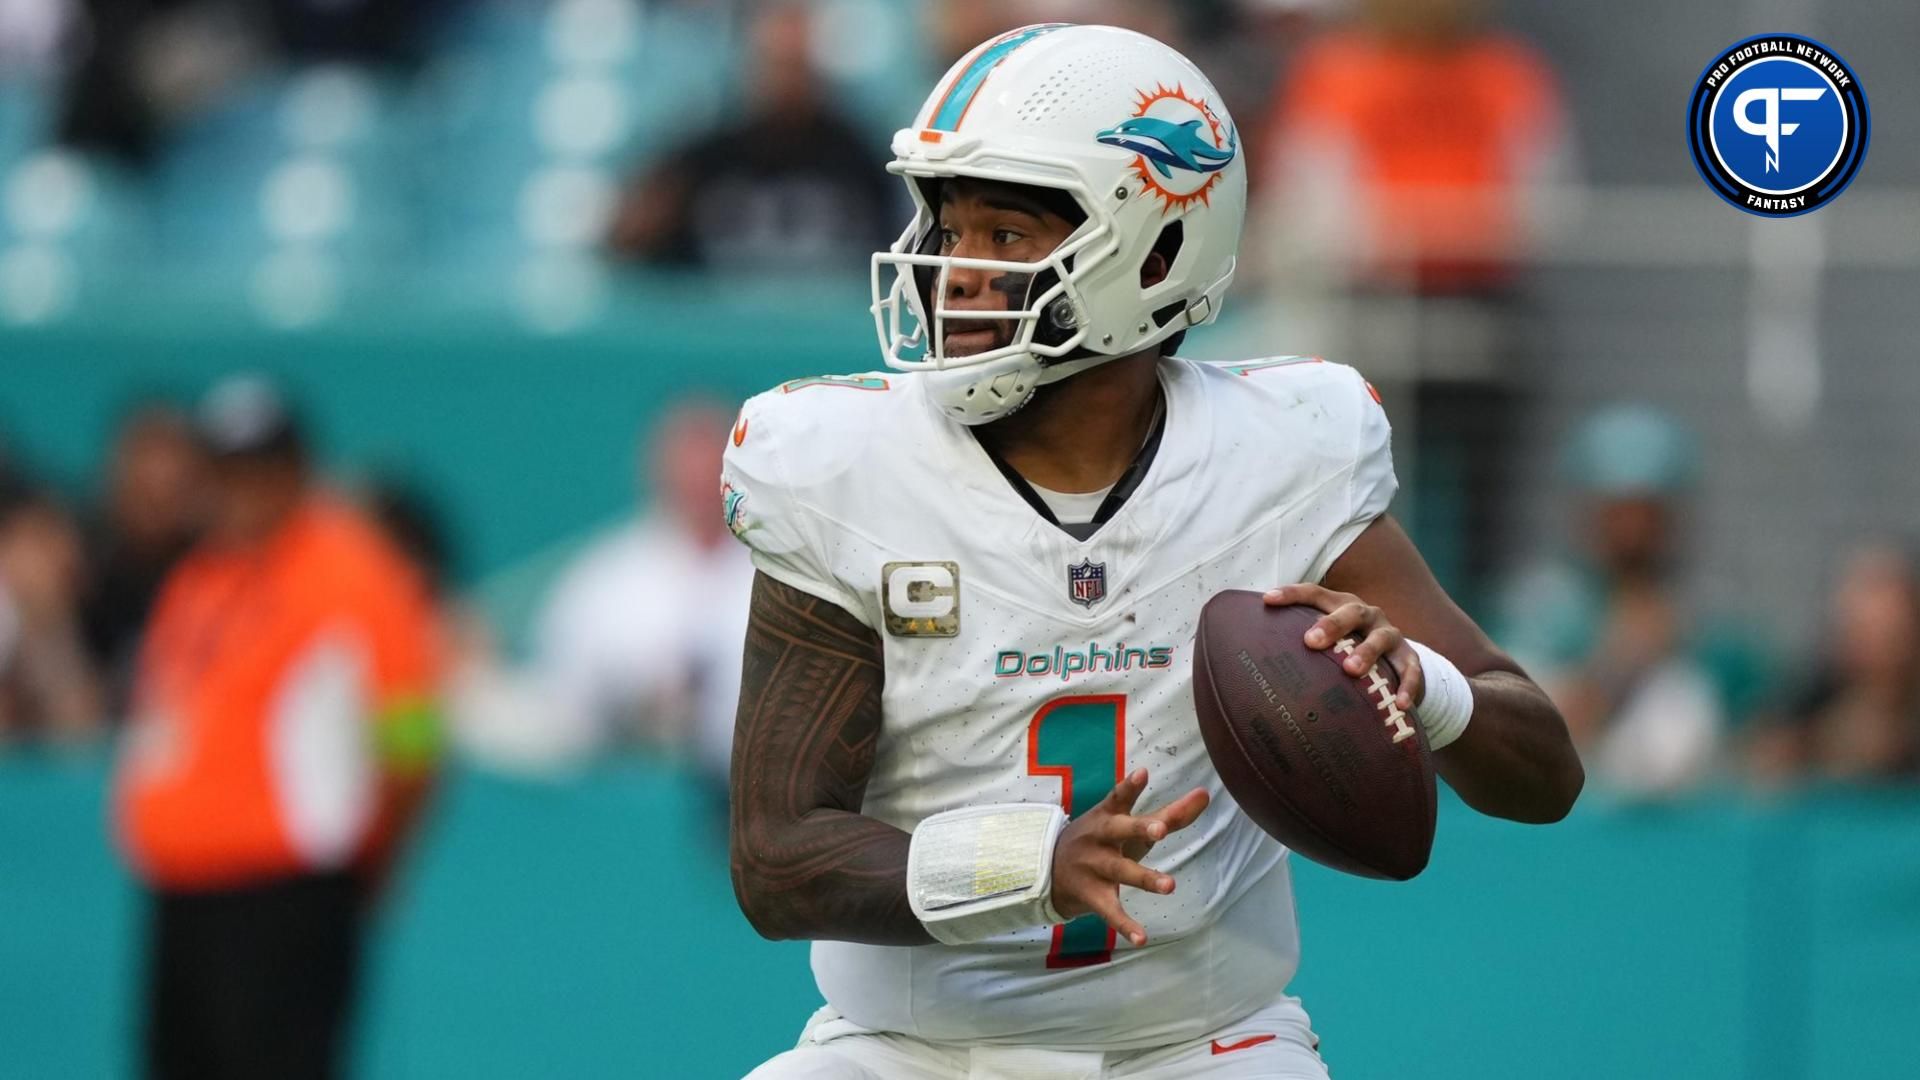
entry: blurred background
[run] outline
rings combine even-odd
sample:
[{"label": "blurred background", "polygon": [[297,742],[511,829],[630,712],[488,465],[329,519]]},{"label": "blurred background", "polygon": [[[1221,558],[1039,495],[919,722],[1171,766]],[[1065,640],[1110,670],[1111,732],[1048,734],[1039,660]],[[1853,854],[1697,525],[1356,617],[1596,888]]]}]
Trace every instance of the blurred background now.
[{"label": "blurred background", "polygon": [[[723,528],[714,486],[722,437],[744,396],[791,378],[875,368],[865,260],[906,222],[905,191],[882,171],[887,143],[953,58],[1001,29],[1049,19],[1131,25],[1177,45],[1213,76],[1245,138],[1254,191],[1241,275],[1223,321],[1187,346],[1203,360],[1315,353],[1358,366],[1386,396],[1404,488],[1395,507],[1445,583],[1559,699],[1588,761],[1589,791],[1569,822],[1539,831],[1477,818],[1446,799],[1432,869],[1410,885],[1380,885],[1301,866],[1302,994],[1335,1076],[1857,1078],[1913,1075],[1906,1037],[1920,1007],[1920,424],[1920,76],[1920,7],[1903,0],[1743,0],[1697,5],[1490,0],[0,0],[0,1076],[120,1076],[139,1072],[156,880],[129,785],[155,597],[236,513],[233,453],[259,451],[224,379],[245,372],[307,452],[288,498],[323,499],[402,555],[429,601],[445,742],[431,801],[369,916],[350,1055],[355,1076],[731,1076],[791,1044],[816,1001],[803,944],[760,942],[733,906],[724,852],[724,778],[750,566]],[[1704,61],[1733,40],[1769,30],[1811,34],[1847,58],[1870,97],[1876,136],[1861,176],[1834,206],[1792,221],[1742,216],[1695,177],[1682,136],[1682,106]]]}]

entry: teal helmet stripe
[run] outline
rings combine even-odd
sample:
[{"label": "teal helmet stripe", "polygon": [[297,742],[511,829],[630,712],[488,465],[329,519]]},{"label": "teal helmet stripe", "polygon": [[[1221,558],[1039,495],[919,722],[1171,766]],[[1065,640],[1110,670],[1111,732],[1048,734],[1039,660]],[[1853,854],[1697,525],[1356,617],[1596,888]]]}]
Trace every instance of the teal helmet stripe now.
[{"label": "teal helmet stripe", "polygon": [[933,130],[956,131],[961,119],[993,69],[1011,53],[1036,37],[1071,25],[1064,22],[1031,26],[1011,32],[981,51],[953,82],[941,101],[928,125]]}]

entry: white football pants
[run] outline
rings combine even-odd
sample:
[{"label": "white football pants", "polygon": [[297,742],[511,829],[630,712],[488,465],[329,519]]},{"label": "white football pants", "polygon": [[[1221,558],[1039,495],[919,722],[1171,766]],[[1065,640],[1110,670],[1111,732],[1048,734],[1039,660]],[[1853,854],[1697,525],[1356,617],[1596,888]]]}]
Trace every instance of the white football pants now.
[{"label": "white football pants", "polygon": [[1196,1041],[1140,1050],[1075,1052],[1033,1048],[934,1043],[904,1035],[867,1032],[844,1020],[828,1006],[817,1011],[807,1025],[795,1049],[781,1054],[755,1069],[746,1080],[1190,1080],[1328,1080],[1328,1073],[1317,1052],[1318,1040],[1298,999],[1287,997]]}]

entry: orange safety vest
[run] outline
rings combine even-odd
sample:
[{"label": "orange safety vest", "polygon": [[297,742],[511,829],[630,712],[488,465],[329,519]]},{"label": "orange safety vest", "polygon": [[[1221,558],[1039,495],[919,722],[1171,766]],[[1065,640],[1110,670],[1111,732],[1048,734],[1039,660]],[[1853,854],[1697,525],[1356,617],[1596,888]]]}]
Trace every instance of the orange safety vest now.
[{"label": "orange safety vest", "polygon": [[116,816],[120,841],[136,872],[151,884],[171,888],[214,888],[349,865],[369,841],[379,804],[381,765],[375,751],[375,720],[429,699],[438,680],[439,650],[433,610],[418,574],[371,523],[338,502],[311,496],[261,545],[242,550],[203,544],[169,575],[147,629],[134,695],[133,714],[117,775]]},{"label": "orange safety vest", "polygon": [[1518,40],[1490,33],[1451,46],[1427,48],[1399,43],[1360,31],[1332,33],[1304,47],[1270,118],[1274,145],[1335,147],[1347,164],[1379,263],[1363,258],[1363,273],[1384,273],[1389,282],[1410,271],[1416,287],[1446,289],[1501,284],[1523,247],[1521,201],[1529,168],[1565,136],[1560,89],[1542,57]]}]

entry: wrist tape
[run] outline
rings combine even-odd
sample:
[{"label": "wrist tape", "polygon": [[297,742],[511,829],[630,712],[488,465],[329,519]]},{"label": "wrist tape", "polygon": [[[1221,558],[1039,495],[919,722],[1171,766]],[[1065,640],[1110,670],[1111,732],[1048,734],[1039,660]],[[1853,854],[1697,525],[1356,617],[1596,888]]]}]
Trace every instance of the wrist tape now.
[{"label": "wrist tape", "polygon": [[1068,818],[1059,806],[1034,803],[1008,803],[968,807],[944,812],[924,819],[912,833],[907,870],[907,889],[912,911],[937,941],[952,945],[970,944],[1014,930],[1063,922],[1051,905],[1053,849]]},{"label": "wrist tape", "polygon": [[1416,715],[1427,737],[1429,750],[1440,750],[1457,739],[1469,724],[1474,704],[1471,686],[1466,676],[1449,660],[1424,644],[1409,639],[1406,644],[1418,654],[1424,679],[1423,699],[1417,704]]}]

